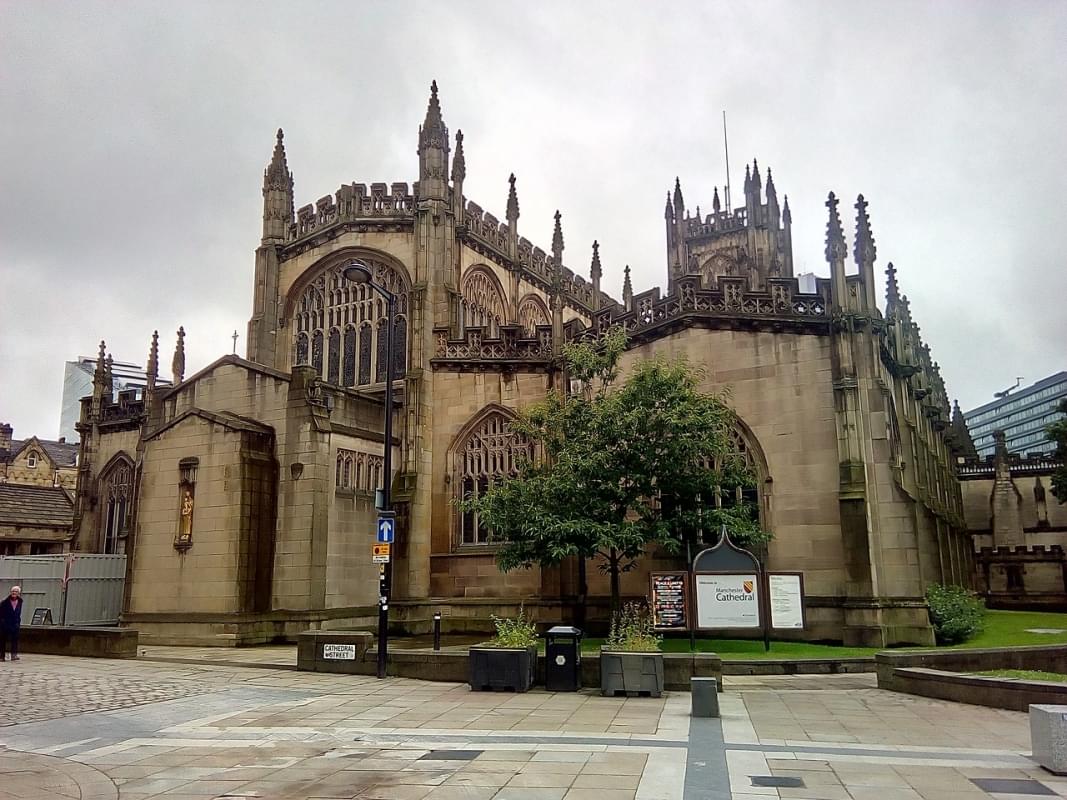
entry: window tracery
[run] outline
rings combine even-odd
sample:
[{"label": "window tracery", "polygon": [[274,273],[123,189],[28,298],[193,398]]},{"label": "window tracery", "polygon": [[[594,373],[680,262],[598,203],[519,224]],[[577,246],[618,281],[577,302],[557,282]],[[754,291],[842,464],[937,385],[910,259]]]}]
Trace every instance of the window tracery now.
[{"label": "window tracery", "polygon": [[[365,385],[384,380],[386,302],[370,286],[352,283],[343,277],[344,262],[323,272],[304,289],[297,302],[294,316],[295,364],[311,364],[323,380],[333,384],[346,386]],[[396,378],[404,374],[407,361],[406,346],[406,322],[408,313],[409,291],[405,277],[390,265],[370,259],[362,259],[373,268],[374,282],[396,295]]]},{"label": "window tracery", "polygon": [[[510,417],[500,411],[491,411],[483,417],[456,447],[453,481],[461,498],[476,498],[482,496],[497,480],[517,474],[520,464],[533,456],[529,440],[512,430]],[[483,527],[475,511],[458,513],[457,541],[462,545],[475,545],[488,543],[489,531]]]},{"label": "window tracery", "polygon": [[462,296],[463,322],[465,328],[476,327],[485,328],[488,336],[496,336],[500,326],[506,323],[505,299],[496,279],[482,267],[469,270],[463,282]]},{"label": "window tracery", "polygon": [[384,457],[353,450],[339,448],[337,452],[335,472],[335,488],[342,489],[348,489],[359,492],[372,493],[377,489],[382,487],[382,477],[384,473]]},{"label": "window tracery", "polygon": [[518,310],[518,321],[524,335],[528,337],[534,336],[537,325],[550,325],[549,313],[546,305],[541,299],[534,295],[529,295],[521,301]]},{"label": "window tracery", "polygon": [[104,530],[103,553],[108,554],[116,554],[118,541],[126,532],[128,510],[132,497],[132,463],[121,459],[111,467],[101,479],[102,490],[101,495],[104,501]]}]

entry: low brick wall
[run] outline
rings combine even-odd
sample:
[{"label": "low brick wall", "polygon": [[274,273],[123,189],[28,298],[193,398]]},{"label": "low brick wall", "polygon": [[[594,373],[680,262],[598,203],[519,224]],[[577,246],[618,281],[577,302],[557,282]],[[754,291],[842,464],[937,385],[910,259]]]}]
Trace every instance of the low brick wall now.
[{"label": "low brick wall", "polygon": [[1067,674],[1067,645],[1052,645],[1009,648],[926,651],[881,652],[875,655],[879,688],[960,702],[1026,712],[1030,704],[1067,704],[1067,684],[1062,684],[978,676],[970,673],[997,670],[1037,670]]},{"label": "low brick wall", "polygon": [[24,626],[20,633],[19,648],[20,652],[88,657],[113,658],[137,658],[138,631],[133,629],[112,627],[34,626]]},{"label": "low brick wall", "polygon": [[[377,650],[371,647],[375,638],[366,632],[308,631],[298,637],[298,670],[369,675],[376,674]],[[388,653],[387,675],[433,681],[466,683],[468,679],[468,654],[464,651],[447,651],[409,650],[394,648]],[[715,654],[669,654],[664,654],[665,689],[689,691],[691,677],[716,677],[721,690],[723,669],[721,659]],[[584,688],[597,688],[600,684],[599,654],[582,654],[582,683]],[[355,648],[355,659],[325,659],[322,654],[325,644],[352,644]],[[535,682],[544,685],[545,657],[541,653],[537,660]]]},{"label": "low brick wall", "polygon": [[963,674],[923,668],[899,668],[894,671],[894,690],[921,696],[1023,712],[1027,712],[1031,704],[1067,705],[1067,684],[1001,678]]},{"label": "low brick wall", "polygon": [[859,657],[857,658],[822,659],[798,659],[794,660],[778,659],[729,660],[721,662],[723,675],[793,675],[826,674],[871,673],[876,671],[875,659],[871,657]]}]

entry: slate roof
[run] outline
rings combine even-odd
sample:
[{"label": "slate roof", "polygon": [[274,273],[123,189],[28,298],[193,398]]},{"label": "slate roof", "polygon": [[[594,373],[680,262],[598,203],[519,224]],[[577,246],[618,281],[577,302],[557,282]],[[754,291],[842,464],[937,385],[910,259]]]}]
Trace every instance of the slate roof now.
[{"label": "slate roof", "polygon": [[[38,439],[36,441],[59,468],[75,466],[80,444]],[[12,440],[7,460],[13,460],[23,448],[33,440]]]},{"label": "slate roof", "polygon": [[28,527],[65,527],[69,528],[73,526],[73,502],[69,494],[60,488],[56,487],[1,483],[0,488],[0,525],[6,525]]}]

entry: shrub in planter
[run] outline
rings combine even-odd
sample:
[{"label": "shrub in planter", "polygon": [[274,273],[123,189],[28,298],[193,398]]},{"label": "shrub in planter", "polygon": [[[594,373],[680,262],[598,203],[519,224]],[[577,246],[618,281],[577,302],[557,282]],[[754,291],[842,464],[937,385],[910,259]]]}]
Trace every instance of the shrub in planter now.
[{"label": "shrub in planter", "polygon": [[622,610],[613,615],[610,632],[601,649],[600,657],[601,691],[602,695],[613,695],[619,692],[630,693],[648,693],[655,698],[661,696],[664,683],[663,656],[660,649],[662,638],[655,633],[650,615],[644,604],[628,603]]},{"label": "shrub in planter", "polygon": [[982,630],[984,606],[981,600],[961,586],[933,584],[927,588],[926,597],[929,608],[929,616],[934,629],[937,643],[946,645],[962,643]]},{"label": "shrub in planter", "polygon": [[498,634],[485,645],[469,648],[469,681],[472,691],[503,689],[519,692],[527,692],[533,683],[536,664],[538,636],[534,622],[526,618],[524,611],[521,607],[518,616],[514,619],[492,618]]}]

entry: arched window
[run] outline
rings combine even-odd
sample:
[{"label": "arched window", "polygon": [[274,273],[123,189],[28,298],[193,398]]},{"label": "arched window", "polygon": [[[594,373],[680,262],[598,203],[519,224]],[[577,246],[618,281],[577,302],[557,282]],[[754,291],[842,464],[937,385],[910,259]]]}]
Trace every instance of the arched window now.
[{"label": "arched window", "polygon": [[[732,508],[746,505],[750,519],[758,521],[765,530],[770,526],[768,492],[770,485],[766,462],[758,444],[743,425],[738,424],[731,433],[732,450],[739,456],[741,464],[750,474],[747,482],[716,487],[713,503],[716,508]],[[718,537],[718,531],[705,530],[704,534],[709,544],[714,544]],[[708,459],[708,464],[720,468],[719,459]]]},{"label": "arched window", "polygon": [[533,338],[537,326],[550,324],[549,312],[547,306],[542,299],[535,295],[527,295],[520,303],[518,309],[518,322],[525,336]]},{"label": "arched window", "polygon": [[132,478],[133,468],[131,462],[121,459],[106,471],[101,480],[102,489],[101,495],[104,505],[103,521],[104,525],[103,550],[104,554],[113,554],[117,552],[118,541],[126,532],[128,510],[132,499]]},{"label": "arched window", "polygon": [[[463,498],[476,498],[484,494],[495,481],[516,474],[522,461],[531,457],[531,447],[526,438],[511,429],[511,418],[501,411],[491,410],[474,423],[461,437],[454,449],[454,467],[452,479],[458,495]],[[464,512],[457,515],[457,542],[462,545],[485,544],[490,534],[481,524],[475,512]]]},{"label": "arched window", "polygon": [[[386,302],[368,285],[351,283],[342,276],[345,261],[326,270],[306,286],[296,302],[294,325],[295,364],[311,364],[323,380],[336,385],[365,385],[384,380],[384,342],[373,341],[377,335],[385,336]],[[375,282],[395,294],[397,327],[395,348],[398,378],[403,375],[407,363],[406,342],[406,326],[409,292],[406,278],[390,265],[365,258],[361,259],[373,268]]]},{"label": "arched window", "polygon": [[38,465],[39,459],[38,452],[31,450],[27,457],[27,464],[28,468],[32,469],[36,469]]},{"label": "arched window", "polygon": [[736,276],[740,274],[737,262],[727,255],[720,253],[713,256],[704,263],[701,269],[702,281],[705,287],[714,288],[719,277],[727,277]]},{"label": "arched window", "polygon": [[465,328],[476,327],[484,327],[488,336],[496,336],[500,325],[505,324],[506,320],[504,294],[495,276],[483,267],[475,267],[467,272],[463,281],[462,294],[463,324]]}]

